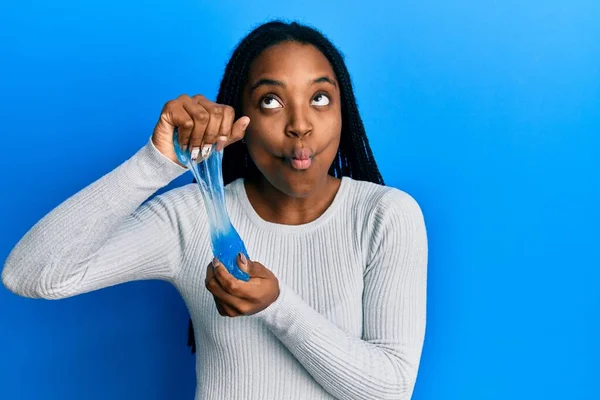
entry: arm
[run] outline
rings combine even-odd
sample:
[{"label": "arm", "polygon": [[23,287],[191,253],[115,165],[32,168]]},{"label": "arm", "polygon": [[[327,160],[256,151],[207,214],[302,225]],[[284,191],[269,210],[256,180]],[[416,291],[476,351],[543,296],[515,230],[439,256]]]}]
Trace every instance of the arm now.
[{"label": "arm", "polygon": [[150,279],[170,279],[179,259],[180,249],[175,216],[168,206],[170,193],[155,198],[141,206],[154,192],[185,172],[185,168],[181,167],[162,155],[149,140],[135,155],[115,169],[62,203],[42,219],[22,238],[9,255],[2,272],[2,282],[11,291],[21,296],[33,298],[59,299],[133,280]]},{"label": "arm", "polygon": [[426,316],[427,240],[425,225],[420,208],[413,198],[401,191],[392,190],[386,194],[375,221],[378,225],[372,243],[371,259],[364,273],[363,312],[364,317],[362,338],[351,337],[312,308],[288,286],[281,284],[279,298],[264,310],[256,314],[298,359],[312,376],[332,395],[346,399],[409,399],[414,388],[424,340]]}]

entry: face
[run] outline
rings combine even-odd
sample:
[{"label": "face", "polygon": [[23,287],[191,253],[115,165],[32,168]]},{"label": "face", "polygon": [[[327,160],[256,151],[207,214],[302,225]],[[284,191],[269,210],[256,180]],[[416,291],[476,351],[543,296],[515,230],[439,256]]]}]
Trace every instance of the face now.
[{"label": "face", "polygon": [[284,42],[267,49],[252,63],[243,96],[243,113],[251,119],[245,138],[250,156],[266,180],[280,191],[294,197],[305,197],[311,195],[327,182],[328,172],[338,150],[341,132],[341,110],[339,86],[331,66],[326,57],[315,46],[288,42]]}]

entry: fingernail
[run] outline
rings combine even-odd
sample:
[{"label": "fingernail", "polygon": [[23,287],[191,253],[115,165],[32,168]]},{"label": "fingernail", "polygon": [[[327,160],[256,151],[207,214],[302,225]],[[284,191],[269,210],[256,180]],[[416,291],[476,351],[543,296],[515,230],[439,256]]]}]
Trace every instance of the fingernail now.
[{"label": "fingernail", "polygon": [[217,141],[216,151],[221,151],[224,147],[228,139],[228,137],[226,136],[220,136]]},{"label": "fingernail", "polygon": [[242,125],[242,129],[245,130],[248,126],[250,122],[250,119],[247,119],[245,123]]},{"label": "fingernail", "polygon": [[240,260],[241,262],[244,266],[247,265],[247,260],[244,254],[240,252],[239,254],[240,256]]},{"label": "fingernail", "polygon": [[197,158],[200,151],[200,148],[198,147],[194,147],[191,152],[191,159],[195,161]]},{"label": "fingernail", "polygon": [[212,147],[212,145],[211,144],[207,144],[203,146],[202,151],[202,158],[205,159],[209,157]]},{"label": "fingernail", "polygon": [[212,261],[213,268],[215,268],[219,265],[218,260],[215,256]]}]

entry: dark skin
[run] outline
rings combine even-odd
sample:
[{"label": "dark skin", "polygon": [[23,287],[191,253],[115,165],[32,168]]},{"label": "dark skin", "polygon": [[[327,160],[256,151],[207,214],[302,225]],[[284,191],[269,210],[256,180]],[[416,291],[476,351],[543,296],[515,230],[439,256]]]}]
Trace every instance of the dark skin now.
[{"label": "dark skin", "polygon": [[[265,50],[252,64],[243,96],[243,117],[234,122],[232,107],[215,104],[199,95],[193,97],[183,96],[166,104],[153,136],[155,146],[175,162],[172,140],[173,127],[179,127],[181,147],[197,148],[217,142],[220,149],[244,137],[250,157],[261,173],[258,180],[245,182],[246,192],[253,207],[264,220],[280,224],[297,225],[308,223],[322,215],[334,199],[341,181],[327,173],[339,148],[341,132],[341,107],[339,87],[332,68],[325,56],[312,45],[284,42]],[[279,283],[273,273],[260,263],[238,256],[238,266],[251,276],[248,282],[235,279],[217,259],[207,266],[205,285],[214,297],[220,315],[232,317],[254,314],[266,308],[279,297]]]},{"label": "dark skin", "polygon": [[[266,50],[252,66],[243,98],[244,113],[252,120],[245,137],[250,156],[262,174],[260,182],[247,182],[246,187],[250,201],[259,215],[265,220],[283,224],[296,225],[310,222],[322,214],[330,204],[341,182],[327,173],[338,151],[341,132],[341,116],[340,95],[333,71],[327,59],[313,46],[290,43],[284,43]],[[309,169],[296,171],[290,164],[290,156],[294,151],[303,148],[314,154]]]}]

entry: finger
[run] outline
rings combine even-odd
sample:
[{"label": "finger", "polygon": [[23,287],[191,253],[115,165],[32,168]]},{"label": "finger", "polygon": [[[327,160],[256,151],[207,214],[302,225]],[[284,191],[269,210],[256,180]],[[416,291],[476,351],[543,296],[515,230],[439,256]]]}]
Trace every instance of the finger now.
[{"label": "finger", "polygon": [[228,306],[223,304],[217,297],[213,295],[214,302],[218,312],[221,316],[228,317],[235,317],[240,315],[240,313],[239,313],[232,308]]},{"label": "finger", "polygon": [[263,265],[258,262],[254,261],[248,259],[240,253],[237,258],[237,263],[240,268],[250,275],[251,278],[257,278],[264,279],[269,278],[270,271],[266,269]]},{"label": "finger", "polygon": [[221,316],[226,316],[225,310],[223,308],[221,304],[217,298],[217,297],[213,295],[213,299],[218,312]]},{"label": "finger", "polygon": [[[182,106],[180,101],[170,101],[165,105],[163,116],[165,121],[178,129],[178,139],[180,147],[185,150],[187,146],[194,124],[192,119]],[[180,100],[186,96],[184,95],[177,98]]]},{"label": "finger", "polygon": [[219,304],[225,313],[230,316],[236,316],[234,315],[244,314],[249,311],[249,303],[226,292],[220,285],[214,277],[205,284],[207,288]]},{"label": "finger", "polygon": [[240,140],[245,137],[246,130],[250,122],[250,118],[246,116],[243,116],[236,121],[232,126],[231,133],[229,138],[228,145]]},{"label": "finger", "polygon": [[203,97],[198,98],[198,103],[204,107],[208,112],[210,117],[203,139],[203,152],[205,146],[211,145],[215,143],[217,139],[224,116],[225,110],[225,106],[211,102],[211,101]]},{"label": "finger", "polygon": [[[207,267],[205,282],[206,288],[215,296],[220,300],[225,302],[230,305],[234,305],[238,303],[241,299],[229,293],[223,288],[218,280],[213,263],[210,263]],[[221,268],[226,269],[222,266],[218,268]]]},{"label": "finger", "polygon": [[238,265],[241,270],[250,275],[250,269],[248,260],[244,254],[240,252],[238,255],[236,260]]},{"label": "finger", "polygon": [[212,262],[207,265],[206,269],[205,284],[209,281],[214,278],[214,267],[212,263]]},{"label": "finger", "polygon": [[236,317],[242,315],[243,315],[243,313],[235,308],[219,301],[220,306],[223,310],[226,316],[231,317]]},{"label": "finger", "polygon": [[220,151],[224,148],[228,141],[231,134],[232,125],[233,125],[235,117],[235,111],[233,107],[229,106],[224,106],[224,111],[223,118],[218,135],[217,142],[216,150]]},{"label": "finger", "polygon": [[192,153],[191,158],[195,161],[200,153],[200,149],[210,117],[208,111],[202,106],[192,99],[184,103],[183,107],[193,120],[194,125],[189,138],[189,142],[188,146]]},{"label": "finger", "polygon": [[232,276],[222,263],[216,259],[214,261],[215,268],[214,275],[221,288],[227,293],[239,299],[254,301],[256,300],[250,291],[249,292],[250,287],[247,283]]}]

